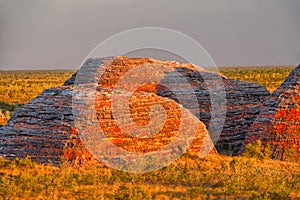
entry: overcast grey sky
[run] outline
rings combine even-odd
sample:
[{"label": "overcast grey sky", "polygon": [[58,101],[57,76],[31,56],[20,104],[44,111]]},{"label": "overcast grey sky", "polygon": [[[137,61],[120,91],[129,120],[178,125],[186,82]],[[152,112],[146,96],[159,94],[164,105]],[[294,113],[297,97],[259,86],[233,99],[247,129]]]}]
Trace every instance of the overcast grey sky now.
[{"label": "overcast grey sky", "polygon": [[169,28],[185,33],[200,43],[210,54],[218,66],[255,65],[294,65],[300,63],[300,0],[209,0],[205,1],[199,0],[100,0],[0,0],[0,69],[64,69],[77,68],[90,51],[100,42],[112,35],[128,29],[146,26],[153,26]]}]

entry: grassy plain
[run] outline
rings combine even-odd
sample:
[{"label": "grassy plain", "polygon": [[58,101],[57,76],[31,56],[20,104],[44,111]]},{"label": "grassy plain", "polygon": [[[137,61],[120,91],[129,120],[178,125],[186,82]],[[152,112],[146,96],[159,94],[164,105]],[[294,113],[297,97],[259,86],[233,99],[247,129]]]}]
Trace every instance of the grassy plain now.
[{"label": "grassy plain", "polygon": [[[47,166],[31,162],[31,159],[8,161],[0,158],[0,199],[130,199],[300,199],[300,165],[296,163],[241,157],[232,157],[218,156],[201,159],[194,155],[185,154],[179,160],[167,167],[154,172],[143,174],[132,174],[111,169],[102,165],[78,168],[70,166],[66,163],[58,167]],[[73,71],[0,71],[0,110],[12,112],[38,95],[45,89],[60,85],[75,72]],[[272,92],[279,86],[294,67],[283,67],[249,68],[241,67],[239,68],[220,68],[221,73],[230,78],[260,83]]]},{"label": "grassy plain", "polygon": [[[38,71],[0,71],[0,101],[3,102],[13,104],[17,103],[22,104],[26,103],[35,97],[39,94],[45,89],[61,85],[76,71],[73,70],[42,70]],[[283,67],[219,67],[220,72],[229,78],[252,82],[256,82],[264,86],[271,91],[273,91],[280,85],[295,66],[287,66]]]},{"label": "grassy plain", "polygon": [[43,92],[43,90],[53,87],[61,85],[74,73],[74,71],[58,70],[36,70],[34,71],[0,71],[0,115],[2,113],[6,115],[5,119],[0,119],[0,128],[8,120],[10,115],[20,107],[24,104],[28,103],[32,99]]},{"label": "grassy plain", "polygon": [[[45,90],[49,88],[61,85],[76,71],[72,70],[38,70],[36,71],[0,71],[0,111],[4,114],[8,111],[13,112],[25,103],[27,103]],[[220,72],[229,78],[252,82],[256,82],[266,87],[271,92],[275,90],[285,79],[295,66],[267,66],[265,67],[219,67]]]},{"label": "grassy plain", "polygon": [[46,89],[60,85],[62,85],[75,71],[55,70],[40,70],[38,71],[0,71],[0,101],[8,103],[18,103],[22,104],[26,103],[38,95],[42,93],[44,89]]},{"label": "grassy plain", "polygon": [[267,66],[263,67],[221,67],[219,68],[220,72],[229,78],[250,82],[255,82],[264,86],[271,92],[272,92],[278,88],[286,78],[289,74],[296,66]]},{"label": "grassy plain", "polygon": [[218,199],[300,199],[300,164],[268,160],[259,160],[254,158],[215,156],[201,159],[196,155],[185,154],[178,160],[167,167],[157,171],[141,174],[128,173],[115,170],[101,165],[97,166],[83,167],[79,168],[70,166],[66,163],[59,167],[46,166],[31,162],[30,159],[12,161],[0,160],[0,196],[4,199],[121,199]]}]

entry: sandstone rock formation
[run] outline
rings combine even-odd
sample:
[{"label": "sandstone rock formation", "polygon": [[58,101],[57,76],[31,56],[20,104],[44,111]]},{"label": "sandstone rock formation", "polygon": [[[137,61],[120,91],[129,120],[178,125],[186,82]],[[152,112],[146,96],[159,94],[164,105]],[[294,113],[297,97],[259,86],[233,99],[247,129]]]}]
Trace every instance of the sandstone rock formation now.
[{"label": "sandstone rock formation", "polygon": [[[53,88],[46,90],[40,95],[18,110],[7,124],[0,129],[0,154],[9,159],[19,157],[23,158],[28,155],[35,161],[45,163],[60,164],[62,159],[77,164],[97,162],[93,156],[87,151],[79,137],[78,132],[74,124],[72,109],[73,82],[75,77],[74,75],[70,80],[66,81],[64,86]],[[133,138],[121,132],[113,118],[110,107],[109,95],[111,95],[109,90],[120,77],[117,68],[117,63],[122,62],[123,59],[132,62],[140,62],[150,61],[151,59],[132,60],[125,58],[116,58],[111,65],[111,69],[107,69],[98,83],[97,96],[95,103],[99,125],[105,133],[108,139],[114,144],[128,151],[143,153],[157,150],[168,144],[177,133],[179,124],[182,121],[189,126],[189,129],[196,130],[196,136],[188,151],[198,152],[202,146],[204,138],[209,134],[205,125],[186,109],[181,110],[181,106],[173,100],[163,97],[158,96],[155,92],[155,85],[146,85],[142,87],[132,96],[131,107],[131,116],[137,124],[144,125],[149,122],[148,108],[158,102],[162,104],[166,111],[167,115],[166,123],[162,130],[154,137],[148,138]],[[131,63],[119,68],[122,72],[134,67],[134,63]],[[94,67],[101,69],[106,66],[100,65]],[[216,154],[214,148],[211,153]],[[89,67],[87,62],[85,67]],[[184,118],[180,119],[183,114]]]},{"label": "sandstone rock formation", "polygon": [[261,140],[264,149],[269,144],[273,152],[273,158],[284,160],[292,160],[300,156],[300,65],[294,69],[279,88],[268,98],[264,102],[261,112],[251,127],[246,137],[245,144],[252,143],[257,140]]},{"label": "sandstone rock formation", "polygon": [[[220,126],[224,126],[222,132],[216,145],[215,145],[219,153],[230,155],[237,155],[244,141],[247,132],[250,126],[260,112],[260,108],[266,97],[270,95],[266,88],[256,83],[252,83],[229,79],[222,75],[204,70],[196,70],[194,64],[162,61],[151,59],[130,59],[126,57],[117,57],[112,63],[108,70],[110,73],[104,73],[102,79],[105,82],[113,85],[117,82],[118,78],[122,76],[133,67],[147,64],[159,64],[172,67],[186,78],[191,86],[197,97],[199,106],[197,107],[188,99],[184,100],[181,104],[188,109],[206,125],[207,129],[210,129],[211,113],[211,101],[209,88],[207,83],[209,80],[211,85],[218,84],[218,78],[223,81],[225,90],[227,102],[226,105],[226,115],[225,124],[221,123]],[[182,86],[176,94],[161,85],[157,85],[155,93],[160,96],[172,99],[178,102],[177,95],[183,93],[188,93],[188,88],[182,88],[183,83],[181,83],[175,78],[174,80],[175,72],[169,72],[165,78],[159,82],[163,84],[165,83]],[[65,83],[68,84],[74,84],[75,77],[73,77]],[[114,71],[115,76],[111,75],[111,70]],[[189,94],[185,95],[189,98]],[[210,134],[213,134],[211,130]],[[199,108],[199,110],[194,110]]]},{"label": "sandstone rock formation", "polygon": [[72,99],[72,88],[69,86],[62,86],[46,90],[40,95],[18,110],[7,124],[0,129],[1,139],[1,154],[5,157],[10,159],[12,158],[19,157],[23,158],[27,155],[31,156],[35,161],[44,162],[56,163],[60,162],[64,147],[69,139],[72,137],[72,122],[73,120],[71,107]]},{"label": "sandstone rock formation", "polygon": [[[214,132],[211,122],[212,101],[226,106],[226,113],[225,124],[222,123],[222,116],[217,116],[213,124],[217,127],[223,127],[218,143],[215,145],[219,153],[233,155],[237,155],[244,142],[246,134],[263,107],[263,104],[269,104],[265,100],[270,94],[264,87],[257,84],[229,79],[220,74],[202,69],[198,70],[193,64],[164,61],[151,59],[120,57],[101,59],[96,58],[87,60],[82,69],[95,69],[101,72],[101,77],[94,77],[90,74],[86,74],[86,83],[97,79],[96,86],[95,108],[99,126],[104,132],[107,139],[117,146],[130,152],[141,153],[154,152],[169,144],[178,133],[180,123],[186,124],[185,128],[187,132],[191,130],[196,130],[196,136],[188,151],[197,152],[201,151],[203,142],[208,133],[213,136]],[[7,158],[24,157],[29,154],[37,162],[60,164],[62,159],[77,164],[97,162],[93,156],[87,151],[78,135],[78,131],[74,124],[74,117],[72,109],[72,98],[74,94],[74,83],[76,83],[76,73],[62,86],[49,89],[18,110],[7,124],[0,129],[0,154]],[[165,109],[167,116],[165,125],[155,135],[136,138],[124,133],[117,124],[115,117],[123,113],[112,114],[112,96],[119,94],[120,102],[130,90],[138,85],[134,78],[122,82],[122,78],[127,74],[140,66],[147,66],[145,65],[164,66],[168,67],[157,77],[161,77],[159,83],[151,81],[139,87],[133,93],[129,102],[130,112],[120,118],[127,119],[132,118],[134,123],[140,126],[147,126],[151,121],[148,110],[158,102]],[[211,94],[221,92],[225,89],[226,99],[226,104],[222,104],[221,99],[211,99]],[[220,87],[213,91],[209,90],[209,84],[216,85],[219,78],[224,84],[224,88]],[[179,76],[185,76],[190,88],[186,88]],[[148,77],[149,73],[141,71],[137,76]],[[209,142],[204,144],[204,149],[210,146]],[[196,98],[196,104],[191,98],[194,94]],[[174,90],[170,90],[166,85],[172,86]],[[173,151],[184,151],[180,148]],[[209,153],[216,154],[214,149]]]},{"label": "sandstone rock formation", "polygon": [[[241,81],[225,78],[223,79],[225,87],[227,103],[226,120],[224,125],[223,130],[218,141],[216,145],[215,145],[219,153],[229,155],[237,155],[241,147],[244,143],[245,136],[254,120],[260,112],[260,109],[265,100],[270,94],[266,89],[266,88],[256,83],[245,82]],[[204,117],[200,116],[200,120],[206,123],[207,119]]]},{"label": "sandstone rock formation", "polygon": [[[218,84],[216,80],[221,79],[223,83],[226,96],[226,114],[225,123],[220,125],[224,127],[223,128],[220,136],[215,146],[219,153],[227,155],[237,155],[244,142],[245,136],[251,125],[259,113],[262,105],[265,100],[270,94],[266,88],[256,83],[246,82],[230,79],[220,74],[205,71],[198,72],[188,68],[182,68],[180,71],[194,87],[193,89],[196,93],[199,104],[199,114],[194,110],[193,105],[191,105],[189,101],[184,102],[183,106],[193,112],[203,122],[204,122],[208,129],[210,128],[211,112],[211,101],[216,99],[211,98],[211,92],[207,86],[207,79],[209,79],[211,85]],[[174,99],[176,102],[176,98],[169,91],[162,87],[157,87],[157,93],[161,96]],[[209,134],[214,134],[211,130]],[[217,88],[216,92],[218,92]]]}]

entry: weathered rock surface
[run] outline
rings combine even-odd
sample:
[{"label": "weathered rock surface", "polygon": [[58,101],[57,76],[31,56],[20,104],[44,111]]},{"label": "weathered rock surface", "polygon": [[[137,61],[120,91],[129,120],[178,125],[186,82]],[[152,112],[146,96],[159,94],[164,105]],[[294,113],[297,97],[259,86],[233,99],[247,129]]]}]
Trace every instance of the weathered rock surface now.
[{"label": "weathered rock surface", "polygon": [[[211,114],[211,100],[208,86],[208,80],[212,85],[220,83],[218,81],[219,78],[224,84],[224,88],[219,89],[225,89],[227,102],[226,111],[226,121],[216,147],[219,153],[233,155],[237,155],[244,141],[246,133],[256,117],[259,113],[265,98],[271,94],[266,89],[266,88],[256,83],[252,83],[229,79],[220,74],[215,73],[202,70],[199,72],[193,64],[173,62],[161,61],[150,59],[131,59],[124,57],[119,57],[114,60],[109,68],[108,73],[104,73],[101,80],[114,87],[117,82],[118,78],[123,76],[127,72],[136,66],[148,64],[161,64],[161,65],[173,67],[175,71],[166,73],[165,78],[161,80],[161,83],[171,85],[178,85],[179,88],[175,94],[167,88],[161,85],[157,85],[154,92],[160,96],[170,98],[178,102],[177,96],[183,94],[186,98],[181,103],[184,107],[188,109],[206,125],[208,130],[210,128]],[[199,103],[196,106],[189,101],[190,96],[189,92],[191,92],[189,88],[183,88],[182,83],[178,82],[178,80],[176,72],[182,74],[187,80],[196,96]],[[73,77],[65,83],[72,84],[76,78]],[[216,126],[223,126],[223,123],[217,124],[216,122]],[[217,117],[216,121],[223,121]],[[115,76],[111,74],[112,70]],[[141,76],[145,76],[145,74],[141,74]]]},{"label": "weathered rock surface", "polygon": [[[103,73],[101,80],[102,80],[103,85],[114,87],[120,78],[127,72],[137,66],[149,64],[159,64],[171,67],[175,69],[174,71],[165,73],[165,78],[160,81],[161,84],[154,87],[156,91],[152,91],[160,96],[169,98],[178,102],[177,96],[183,95],[187,96],[180,103],[189,110],[205,124],[208,130],[210,128],[211,114],[211,103],[210,92],[214,92],[219,93],[218,88],[214,88],[216,91],[209,91],[208,82],[212,85],[219,84],[218,80],[220,80],[224,83],[224,87],[219,90],[225,89],[227,102],[226,107],[226,115],[225,124],[222,123],[222,120],[217,117],[215,125],[223,127],[222,132],[216,145],[215,145],[219,153],[231,155],[237,155],[244,141],[247,132],[250,126],[260,112],[260,109],[266,97],[270,95],[266,88],[256,83],[252,83],[229,79],[222,75],[217,73],[207,71],[202,69],[198,70],[196,68],[193,64],[173,62],[164,61],[160,61],[152,59],[130,59],[126,57],[117,57],[108,68],[107,73]],[[189,99],[191,95],[189,93],[191,88],[183,88],[184,83],[181,82],[177,74],[178,73],[182,74],[187,80],[196,96],[199,103],[196,107],[193,102]],[[167,88],[163,86],[164,84],[174,86],[179,89],[174,93]],[[68,84],[73,84],[76,77],[73,77],[65,83]],[[148,76],[149,74],[141,74],[141,76]],[[128,88],[132,86],[127,83]],[[212,130],[209,134],[213,135]],[[214,101],[218,101],[218,99],[213,99]],[[221,120],[220,124],[217,123]]]},{"label": "weathered rock surface", "polygon": [[[264,149],[269,144],[273,152],[273,158],[284,160],[291,160],[300,156],[300,65],[294,69],[279,88],[268,98],[264,102],[261,112],[251,127],[246,137],[245,144],[252,143],[257,140],[261,140]],[[245,147],[240,150],[244,151]]]},{"label": "weathered rock surface", "polygon": [[[227,103],[226,110],[226,118],[223,130],[218,141],[216,145],[215,145],[219,153],[223,154],[232,155],[237,155],[240,149],[244,142],[245,137],[251,125],[259,113],[261,108],[262,104],[269,95],[270,93],[266,89],[266,88],[256,83],[244,82],[225,78],[223,79],[225,87]],[[200,115],[200,120],[209,126],[208,122],[206,117]],[[209,110],[205,110],[205,108],[203,108],[204,113],[209,117]],[[206,94],[200,93],[199,97]]]},{"label": "weathered rock surface", "polygon": [[7,158],[24,157],[28,155],[41,162],[51,162],[55,163],[60,162],[60,158],[63,153],[63,148],[71,135],[72,123],[73,120],[71,107],[70,107],[72,100],[72,90],[70,86],[64,86],[46,90],[40,95],[21,108],[14,114],[9,122],[0,130],[1,138],[1,154]]},{"label": "weathered rock surface", "polygon": [[[18,110],[7,124],[0,129],[0,154],[9,159],[20,157],[22,158],[28,155],[35,161],[46,163],[60,164],[62,159],[77,164],[96,162],[95,158],[86,150],[78,135],[78,131],[74,126],[74,120],[72,110],[73,81],[75,76],[74,76],[62,86],[46,90],[40,95],[29,103]],[[126,116],[133,118],[135,123],[142,125],[146,125],[149,121],[148,108],[157,103],[161,103],[164,107],[168,116],[164,127],[155,137],[145,138],[137,138],[131,137],[121,132],[112,116],[110,105],[109,97],[112,91],[114,78],[120,78],[118,74],[108,69],[100,80],[95,101],[95,106],[99,121],[99,125],[105,133],[108,139],[114,144],[128,151],[142,153],[154,151],[159,149],[171,142],[173,137],[177,134],[180,122],[188,124],[190,129],[196,130],[196,134],[195,139],[188,151],[197,152],[201,149],[204,138],[209,134],[204,124],[187,109],[181,109],[180,105],[171,99],[158,96],[155,92],[155,85],[147,85],[131,97],[131,116]],[[214,147],[210,154],[216,154]],[[127,65],[128,69],[135,66]],[[122,67],[123,72],[127,67]],[[99,66],[100,69],[107,66]],[[119,62],[121,58],[115,60]],[[112,64],[111,68],[116,67]],[[138,62],[144,62],[143,59]],[[181,120],[182,115],[185,117]],[[108,75],[108,78],[103,77]]]},{"label": "weathered rock surface", "polygon": [[[95,68],[102,72],[101,77],[92,77],[87,73],[86,82],[97,80],[95,104],[99,125],[105,133],[107,139],[116,145],[130,152],[142,153],[155,151],[170,143],[178,131],[180,123],[189,124],[185,131],[196,130],[196,138],[188,151],[197,152],[201,149],[203,141],[211,127],[211,101],[220,101],[220,99],[211,99],[211,92],[219,93],[223,88],[226,93],[226,117],[224,127],[220,116],[216,118],[215,125],[223,128],[218,142],[215,146],[220,153],[234,155],[240,152],[247,133],[251,125],[263,108],[263,104],[268,104],[265,100],[270,94],[264,87],[257,84],[229,79],[220,74],[203,70],[198,71],[195,66],[191,64],[138,58],[117,57],[104,59],[89,59],[82,68]],[[7,158],[24,157],[29,154],[37,162],[59,164],[62,159],[78,164],[96,162],[95,158],[86,150],[78,135],[78,131],[74,125],[74,117],[72,111],[72,100],[74,84],[76,75],[74,75],[62,86],[49,89],[28,104],[19,109],[5,126],[0,129],[0,154]],[[124,120],[131,117],[136,125],[145,126],[150,123],[149,108],[158,103],[163,106],[167,114],[166,122],[162,129],[154,136],[135,138],[121,131],[112,112],[111,97],[117,93],[124,95],[132,88],[138,87],[136,81],[121,82],[121,79],[129,72],[141,65],[151,65],[166,66],[172,69],[166,69],[161,75],[160,84],[150,81],[136,89],[129,100],[130,115],[123,116]],[[209,84],[217,84],[217,78],[224,83],[224,88],[220,87],[213,91],[209,91]],[[190,88],[185,88],[178,74],[184,75]],[[142,71],[137,75],[144,78],[150,75]],[[196,96],[197,104],[191,100],[191,94]],[[169,85],[177,90],[173,91],[164,86]],[[214,149],[209,153],[216,154]],[[179,105],[178,95],[181,99]],[[117,85],[119,90],[114,90]],[[209,134],[214,135],[213,131]]]}]

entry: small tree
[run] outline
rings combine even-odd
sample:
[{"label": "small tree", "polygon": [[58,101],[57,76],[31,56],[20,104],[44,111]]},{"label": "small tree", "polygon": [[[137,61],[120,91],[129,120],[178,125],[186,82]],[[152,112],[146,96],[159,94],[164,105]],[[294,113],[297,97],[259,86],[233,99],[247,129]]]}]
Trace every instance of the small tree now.
[{"label": "small tree", "polygon": [[264,152],[264,157],[267,159],[272,159],[273,152],[271,146],[268,144],[266,148],[265,147],[263,154]]},{"label": "small tree", "polygon": [[261,142],[262,141],[258,140],[253,143],[251,143],[246,146],[246,150],[244,154],[243,155],[250,158],[257,158],[261,160],[263,160],[265,157],[264,153],[261,150]]}]

